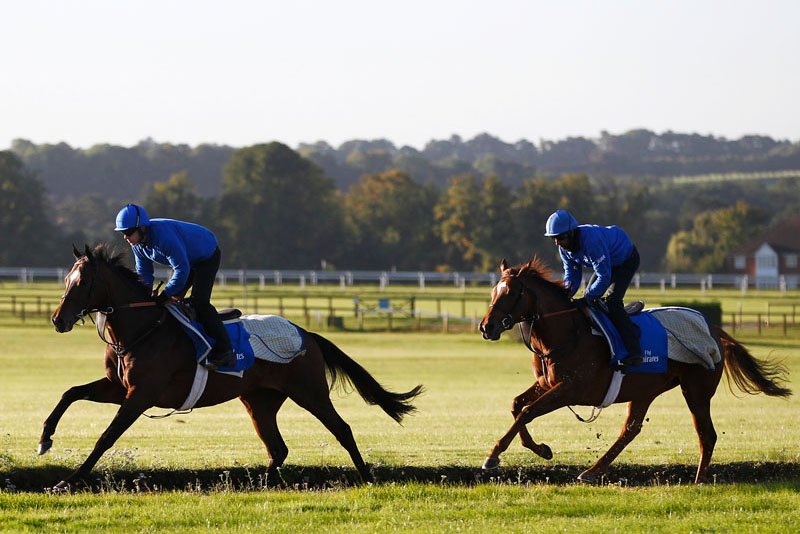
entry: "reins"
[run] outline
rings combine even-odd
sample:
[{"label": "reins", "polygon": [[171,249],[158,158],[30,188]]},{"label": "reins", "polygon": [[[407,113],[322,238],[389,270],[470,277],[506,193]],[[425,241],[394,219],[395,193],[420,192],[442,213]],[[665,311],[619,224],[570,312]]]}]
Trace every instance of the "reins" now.
[{"label": "reins", "polygon": [[87,313],[97,312],[96,328],[100,339],[112,348],[118,356],[118,363],[122,357],[142,342],[165,322],[167,310],[162,308],[160,316],[153,325],[125,347],[121,342],[106,340],[105,333],[107,316],[121,309],[139,308],[156,306],[156,302],[139,302],[121,306],[115,308],[109,307],[104,310],[100,309],[89,310]]},{"label": "reins", "polygon": [[[532,343],[533,323],[539,321],[579,311],[577,306],[543,314],[535,313],[521,316],[515,322],[512,313],[522,295],[533,292],[525,284],[518,280],[522,288],[520,292],[515,298],[509,311],[501,321],[501,324],[505,330],[512,328],[515,323],[519,326],[520,336],[524,344],[539,360],[542,366],[545,382],[550,385],[547,375],[545,359],[553,359],[559,354],[568,352],[574,349],[578,341],[578,335],[572,336],[569,342],[553,349],[546,354],[534,347]],[[582,418],[570,405],[566,406],[580,422],[591,423],[599,418],[603,408],[593,407],[589,418]],[[527,340],[522,326],[523,322],[530,324]],[[491,309],[495,304],[490,304]],[[580,334],[579,328],[576,334]]]},{"label": "reins", "polygon": [[[105,344],[111,347],[116,356],[116,369],[117,377],[123,386],[125,382],[124,378],[123,357],[146,340],[165,323],[168,315],[168,309],[153,300],[133,302],[115,306],[94,306],[88,304],[76,314],[77,319],[84,325],[86,316],[95,324],[98,336]],[[161,312],[157,320],[131,342],[126,345],[120,340],[115,339],[114,330],[109,330],[111,341],[106,336],[108,316],[122,310],[151,308],[157,306],[161,306]],[[169,413],[161,415],[150,415],[146,413],[141,414],[152,419],[160,419],[176,414],[190,413],[192,409],[184,410],[173,410]],[[87,293],[87,301],[90,301],[98,275],[99,267],[95,264],[95,270],[90,282]],[[72,285],[68,284],[65,292],[61,299],[61,306],[66,302],[78,300],[69,295]],[[92,317],[93,312],[97,314],[96,319]],[[157,292],[161,284],[154,290]],[[76,258],[78,254],[76,249]]]}]

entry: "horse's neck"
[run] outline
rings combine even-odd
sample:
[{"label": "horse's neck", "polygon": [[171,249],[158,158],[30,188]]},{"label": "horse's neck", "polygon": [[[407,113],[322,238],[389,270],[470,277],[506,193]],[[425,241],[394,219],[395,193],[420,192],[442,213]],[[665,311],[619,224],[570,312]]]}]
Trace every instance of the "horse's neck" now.
[{"label": "horse's neck", "polygon": [[164,309],[159,306],[132,308],[128,306],[135,303],[150,301],[149,296],[141,288],[137,287],[130,281],[120,277],[112,277],[108,289],[108,307],[114,310],[108,316],[108,326],[117,340],[122,342],[131,336],[141,334],[142,329],[155,322]]},{"label": "horse's neck", "polygon": [[[572,312],[573,307],[569,299],[553,293],[553,289],[549,287],[544,287],[542,281],[537,281],[532,285],[536,286],[537,300],[540,304],[538,310],[531,310],[533,315],[538,315],[538,319],[532,323],[531,334],[531,343],[538,344],[546,352],[556,349],[574,341],[580,332],[582,314],[577,310]],[[562,314],[558,312],[568,312]]]}]

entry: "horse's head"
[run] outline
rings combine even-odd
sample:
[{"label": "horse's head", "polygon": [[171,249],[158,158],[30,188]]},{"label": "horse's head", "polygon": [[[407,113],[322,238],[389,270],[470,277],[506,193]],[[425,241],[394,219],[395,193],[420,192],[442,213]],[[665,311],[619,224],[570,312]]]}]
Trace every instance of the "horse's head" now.
[{"label": "horse's head", "polygon": [[75,263],[65,278],[65,292],[59,305],[54,312],[51,318],[57,332],[69,332],[77,321],[82,319],[86,314],[100,305],[101,287],[97,282],[98,272],[100,263],[94,256],[88,246],[85,247],[85,253],[81,254],[73,245],[73,253],[76,259]]},{"label": "horse's head", "polygon": [[536,257],[526,264],[516,267],[509,267],[504,258],[499,267],[501,279],[492,290],[491,302],[479,328],[484,338],[490,340],[498,340],[503,332],[510,329],[519,322],[537,320],[544,311],[557,305],[556,300],[569,302],[561,283],[550,281],[551,270]]}]

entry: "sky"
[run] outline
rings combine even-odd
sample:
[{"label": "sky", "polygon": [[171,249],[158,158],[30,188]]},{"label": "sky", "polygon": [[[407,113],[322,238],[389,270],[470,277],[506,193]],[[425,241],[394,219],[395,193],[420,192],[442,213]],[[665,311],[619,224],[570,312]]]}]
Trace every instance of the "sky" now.
[{"label": "sky", "polygon": [[291,146],[323,140],[334,146],[353,139],[384,139],[421,149],[431,140],[488,133],[507,142],[557,140],[572,136],[598,138],[603,130],[617,135],[636,128],[737,138],[751,133],[800,142],[800,2],[796,0],[584,0],[405,0],[401,3],[376,0],[224,0],[0,0],[3,22],[0,34],[0,151],[19,138],[41,144],[65,142],[81,149],[104,143],[131,146],[144,139],[177,144],[213,143],[240,147],[277,140]]}]

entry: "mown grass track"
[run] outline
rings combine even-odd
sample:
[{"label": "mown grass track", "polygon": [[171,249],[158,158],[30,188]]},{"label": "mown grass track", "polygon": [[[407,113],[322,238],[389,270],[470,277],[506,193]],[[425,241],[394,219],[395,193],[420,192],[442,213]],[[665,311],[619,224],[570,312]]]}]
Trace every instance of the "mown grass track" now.
[{"label": "mown grass track", "polygon": [[[490,344],[474,334],[391,333],[326,333],[386,385],[399,390],[422,381],[428,391],[417,403],[419,411],[401,427],[354,395],[334,394],[334,403],[351,426],[365,458],[373,465],[379,483],[369,487],[354,487],[355,474],[345,453],[314,418],[288,403],[278,419],[291,452],[281,480],[268,490],[263,477],[266,454],[239,402],[157,421],[140,419],[103,459],[96,470],[94,492],[65,496],[43,495],[42,488],[59,480],[83,459],[115,412],[115,407],[77,402],[62,420],[51,455],[39,458],[34,452],[44,418],[67,387],[100,377],[102,345],[89,323],[71,334],[57,335],[48,327],[3,326],[0,350],[0,530],[37,530],[47,525],[63,531],[80,531],[101,526],[110,530],[292,530],[310,528],[343,531],[354,528],[419,531],[513,529],[534,524],[560,530],[751,530],[781,531],[778,527],[797,523],[800,506],[800,419],[796,397],[786,401],[757,397],[736,398],[722,384],[712,404],[719,439],[710,472],[716,483],[702,488],[690,488],[698,453],[691,419],[679,392],[673,391],[655,401],[644,430],[615,463],[604,487],[585,487],[574,483],[574,477],[604,452],[617,435],[624,416],[624,405],[614,405],[591,425],[580,424],[564,409],[533,422],[533,436],[552,445],[556,457],[546,463],[514,443],[505,456],[499,472],[482,473],[478,468],[488,448],[510,424],[509,401],[530,383],[529,357],[520,345],[505,341]],[[792,372],[792,388],[798,390],[800,344],[792,339],[755,337],[743,339],[757,356],[784,359]]]}]

